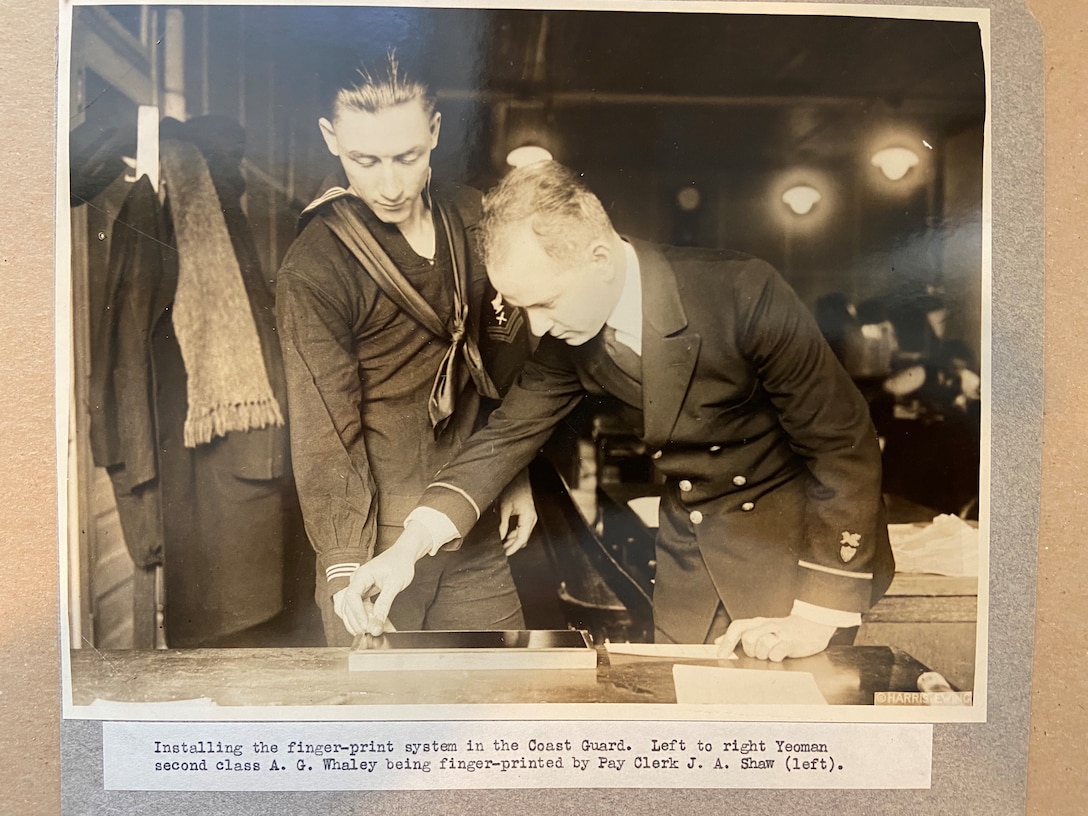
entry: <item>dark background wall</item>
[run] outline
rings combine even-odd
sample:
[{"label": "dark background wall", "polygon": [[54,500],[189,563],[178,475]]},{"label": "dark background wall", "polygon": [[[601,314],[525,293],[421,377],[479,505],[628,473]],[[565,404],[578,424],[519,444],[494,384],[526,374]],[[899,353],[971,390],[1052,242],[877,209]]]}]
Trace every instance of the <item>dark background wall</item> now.
[{"label": "dark background wall", "polygon": [[[293,208],[306,201],[333,165],[318,135],[323,78],[393,48],[438,88],[444,128],[435,163],[438,172],[486,188],[498,180],[507,150],[526,140],[534,140],[583,173],[605,203],[621,231],[654,240],[725,246],[757,254],[776,264],[810,305],[825,292],[841,291],[856,302],[913,280],[944,285],[951,306],[950,331],[979,353],[983,130],[986,106],[983,58],[977,26],[967,23],[840,17],[512,10],[184,7],[186,102],[189,114],[220,113],[240,118],[250,134],[251,208],[269,268],[274,269],[293,233]],[[889,183],[868,160],[876,148],[909,143],[922,160],[901,182]],[[819,187],[824,197],[809,216],[793,216],[779,198],[786,185],[801,181]],[[679,210],[675,193],[690,184],[700,189],[701,204],[693,214]]]}]

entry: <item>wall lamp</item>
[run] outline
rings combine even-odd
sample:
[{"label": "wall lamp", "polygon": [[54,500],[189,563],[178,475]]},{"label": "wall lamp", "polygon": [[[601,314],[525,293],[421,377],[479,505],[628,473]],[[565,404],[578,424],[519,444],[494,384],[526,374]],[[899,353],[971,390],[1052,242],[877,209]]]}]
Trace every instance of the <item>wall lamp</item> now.
[{"label": "wall lamp", "polygon": [[811,185],[795,185],[787,190],[782,194],[782,200],[796,215],[807,215],[822,198],[821,193]]},{"label": "wall lamp", "polygon": [[911,169],[919,164],[919,157],[914,151],[903,147],[889,147],[876,152],[871,159],[872,165],[879,168],[886,178],[892,181],[900,181]]}]

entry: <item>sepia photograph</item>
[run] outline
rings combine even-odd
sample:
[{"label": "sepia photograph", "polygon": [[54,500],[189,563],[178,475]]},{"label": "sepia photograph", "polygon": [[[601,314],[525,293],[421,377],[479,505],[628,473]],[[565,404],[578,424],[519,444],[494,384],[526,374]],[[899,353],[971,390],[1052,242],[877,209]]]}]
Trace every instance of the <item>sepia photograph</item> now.
[{"label": "sepia photograph", "polygon": [[990,509],[990,68],[988,11],[976,9],[718,3],[582,4],[569,8],[402,5],[86,5],[73,6],[61,39],[59,183],[70,199],[70,220],[58,222],[60,331],[68,330],[60,550],[65,718],[133,720],[666,719],[931,723],[985,721]]}]

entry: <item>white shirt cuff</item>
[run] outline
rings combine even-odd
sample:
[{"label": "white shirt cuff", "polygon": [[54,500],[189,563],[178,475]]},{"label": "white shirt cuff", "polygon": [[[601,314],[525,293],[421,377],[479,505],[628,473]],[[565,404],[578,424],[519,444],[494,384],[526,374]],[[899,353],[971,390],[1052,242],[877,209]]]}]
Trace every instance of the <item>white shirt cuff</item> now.
[{"label": "white shirt cuff", "polygon": [[431,535],[431,544],[428,550],[428,554],[433,556],[447,543],[459,537],[459,532],[454,524],[447,515],[433,508],[423,506],[413,509],[406,518],[404,524],[405,528],[410,522],[417,522]]},{"label": "white shirt cuff", "polygon": [[861,625],[861,614],[857,612],[848,612],[815,605],[795,599],[792,609],[791,614],[820,624],[834,626],[838,628],[849,628]]}]

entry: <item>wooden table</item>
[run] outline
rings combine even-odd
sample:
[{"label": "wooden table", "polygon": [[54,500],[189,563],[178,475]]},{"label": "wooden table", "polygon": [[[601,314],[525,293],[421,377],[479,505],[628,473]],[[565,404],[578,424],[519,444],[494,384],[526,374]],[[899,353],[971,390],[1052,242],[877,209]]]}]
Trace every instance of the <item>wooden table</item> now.
[{"label": "wooden table", "polygon": [[158,702],[209,698],[223,705],[462,704],[589,703],[676,703],[671,666],[678,662],[770,671],[810,671],[830,704],[872,705],[875,691],[917,691],[916,680],[927,668],[904,652],[881,646],[832,647],[820,655],[777,664],[746,658],[733,661],[680,661],[668,659],[615,658],[614,664],[601,648],[597,669],[554,671],[466,671],[348,672],[346,648],[160,650],[156,651],[99,651],[84,649],[71,651],[71,670],[74,704],[85,705],[97,699],[130,702]]}]

